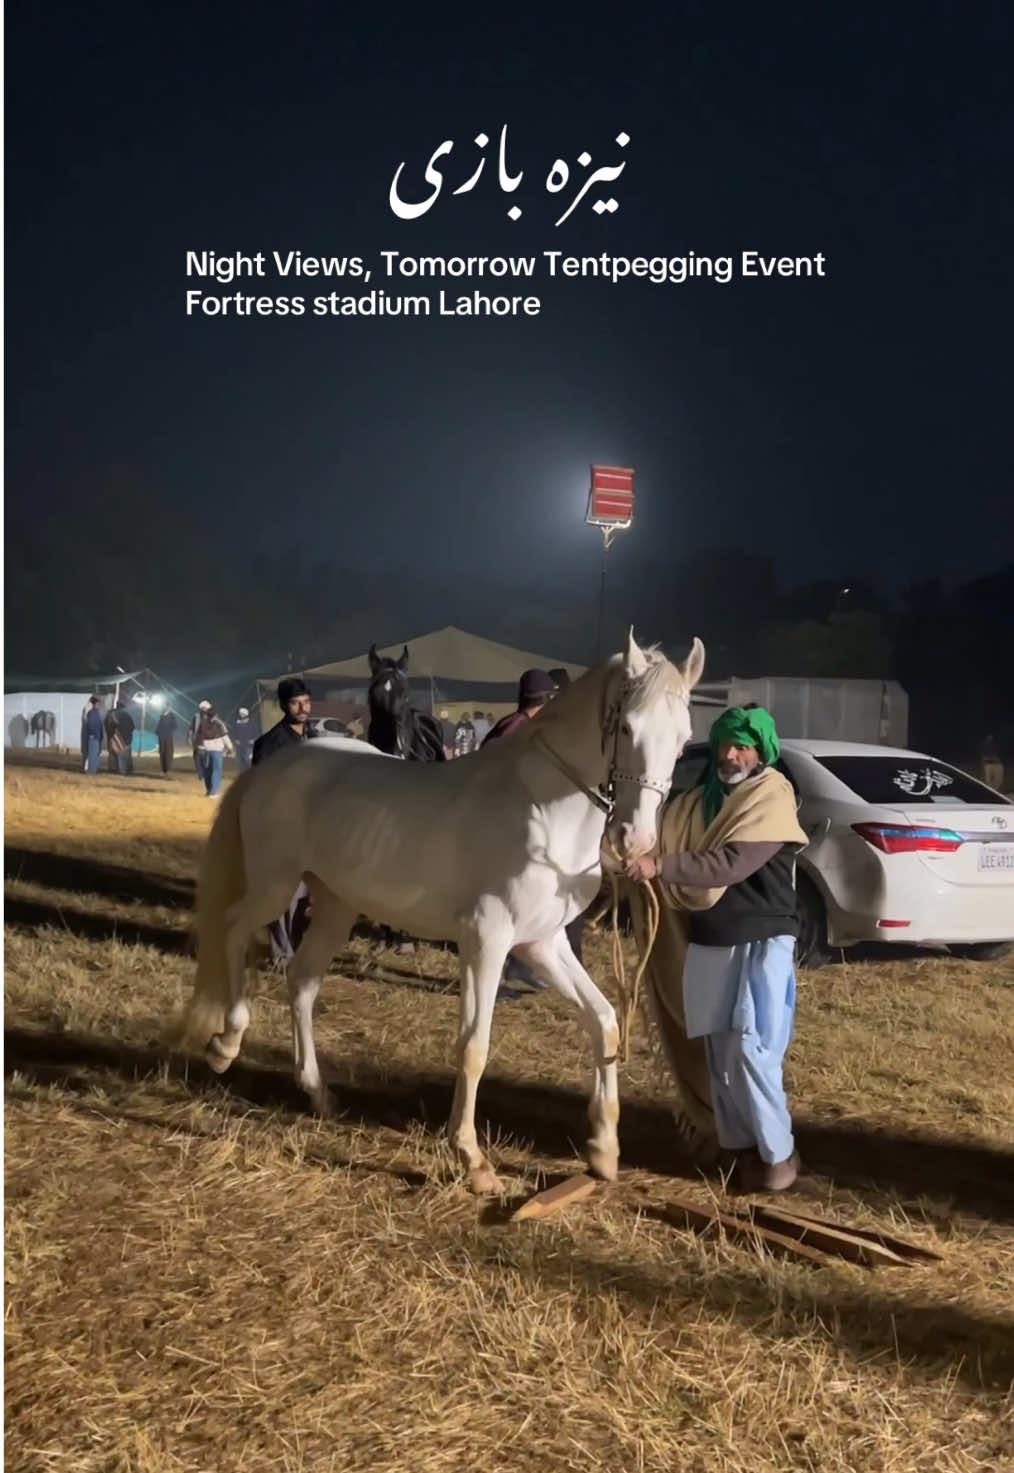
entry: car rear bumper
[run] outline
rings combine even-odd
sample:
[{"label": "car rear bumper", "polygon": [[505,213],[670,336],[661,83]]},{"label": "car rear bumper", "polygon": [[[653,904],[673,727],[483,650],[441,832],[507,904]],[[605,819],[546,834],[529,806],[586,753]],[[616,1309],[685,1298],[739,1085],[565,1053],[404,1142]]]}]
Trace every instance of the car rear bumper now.
[{"label": "car rear bumper", "polygon": [[829,944],[839,946],[870,941],[930,944],[997,942],[1014,940],[1014,875],[998,877],[996,881],[981,883],[954,883],[924,865],[916,855],[881,856],[864,844],[862,849],[849,854],[849,864],[813,875],[826,901]]},{"label": "car rear bumper", "polygon": [[[943,945],[954,943],[1004,942],[1014,940],[1014,907],[1011,896],[971,896],[963,894],[956,897],[938,897],[932,908],[922,904],[915,908],[896,901],[874,913],[837,909],[829,913],[828,930],[830,944],[842,946],[867,941],[896,942],[904,944]],[[906,921],[905,925],[884,925],[885,921]]]}]

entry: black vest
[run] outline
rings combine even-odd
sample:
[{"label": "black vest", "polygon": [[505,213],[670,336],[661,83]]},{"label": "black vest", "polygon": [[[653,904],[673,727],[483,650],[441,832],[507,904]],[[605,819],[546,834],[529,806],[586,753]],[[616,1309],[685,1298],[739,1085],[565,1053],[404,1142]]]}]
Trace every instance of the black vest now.
[{"label": "black vest", "polygon": [[794,878],[796,845],[786,844],[765,864],[744,880],[728,887],[720,900],[710,909],[690,913],[689,940],[699,945],[722,947],[769,939],[779,935],[799,936],[799,923]]}]

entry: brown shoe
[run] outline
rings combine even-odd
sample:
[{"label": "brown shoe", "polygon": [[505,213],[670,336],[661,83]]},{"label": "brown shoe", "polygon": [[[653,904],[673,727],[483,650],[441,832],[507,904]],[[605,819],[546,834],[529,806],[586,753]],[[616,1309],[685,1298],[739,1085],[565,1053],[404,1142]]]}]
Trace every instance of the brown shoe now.
[{"label": "brown shoe", "polygon": [[742,1159],[737,1177],[744,1190],[751,1191],[780,1192],[789,1189],[798,1177],[801,1163],[798,1153],[794,1152],[785,1161],[777,1163],[767,1163],[756,1157]]}]

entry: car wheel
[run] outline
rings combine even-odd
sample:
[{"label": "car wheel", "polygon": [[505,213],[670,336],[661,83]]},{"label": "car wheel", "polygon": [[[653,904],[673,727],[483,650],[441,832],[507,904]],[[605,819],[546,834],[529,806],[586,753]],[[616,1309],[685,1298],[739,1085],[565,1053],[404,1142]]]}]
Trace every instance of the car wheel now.
[{"label": "car wheel", "polygon": [[994,942],[990,943],[975,943],[953,944],[948,947],[950,954],[958,958],[975,961],[990,961],[1003,959],[1011,952],[1014,943],[1008,942]]},{"label": "car wheel", "polygon": [[797,893],[800,927],[796,948],[796,959],[801,967],[816,968],[827,964],[831,959],[831,950],[828,944],[826,913],[823,901],[814,883],[802,873],[797,873]]}]

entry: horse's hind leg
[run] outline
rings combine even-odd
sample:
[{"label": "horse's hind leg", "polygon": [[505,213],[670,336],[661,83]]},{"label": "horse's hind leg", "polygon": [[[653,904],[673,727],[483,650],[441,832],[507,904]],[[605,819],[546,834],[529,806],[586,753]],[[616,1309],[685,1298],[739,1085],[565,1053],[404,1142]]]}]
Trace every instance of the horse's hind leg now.
[{"label": "horse's hind leg", "polygon": [[292,889],[279,886],[257,892],[249,891],[227,912],[225,948],[228,983],[228,1001],[223,1032],[211,1036],[204,1055],[210,1067],[222,1074],[239,1054],[243,1037],[250,1020],[250,1011],[246,993],[247,958],[250,942],[258,928],[268,924],[285,907]]},{"label": "horse's hind leg", "polygon": [[294,1063],[296,1084],[307,1093],[316,1112],[325,1116],[330,1113],[330,1097],[321,1077],[315,1051],[312,1024],[313,1007],[323,978],[333,957],[345,946],[357,915],[319,882],[311,879],[309,885],[312,909],[309,929],[300,943],[287,972],[291,1011]]}]

